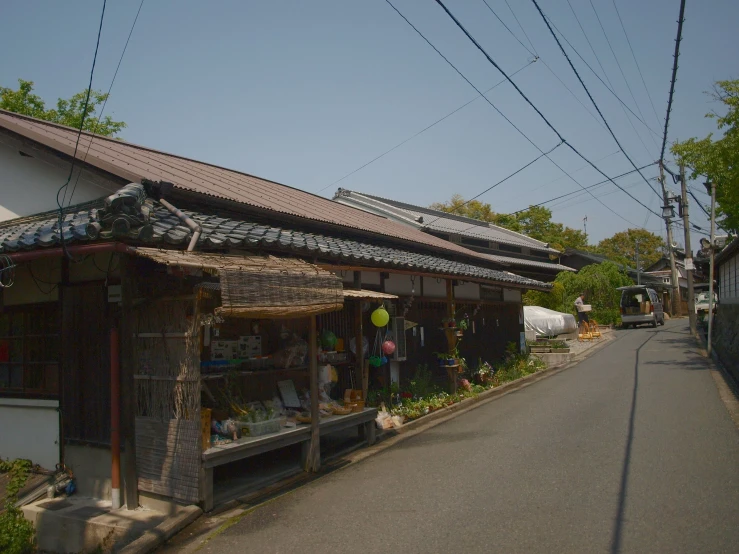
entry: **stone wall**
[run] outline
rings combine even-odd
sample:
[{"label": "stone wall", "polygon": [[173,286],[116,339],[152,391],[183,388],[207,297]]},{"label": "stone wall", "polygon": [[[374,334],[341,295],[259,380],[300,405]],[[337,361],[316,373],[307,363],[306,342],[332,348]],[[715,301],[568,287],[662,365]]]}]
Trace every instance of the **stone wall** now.
[{"label": "stone wall", "polygon": [[739,304],[720,304],[716,316],[715,322],[714,339],[715,349],[724,365],[732,374],[739,381]]}]

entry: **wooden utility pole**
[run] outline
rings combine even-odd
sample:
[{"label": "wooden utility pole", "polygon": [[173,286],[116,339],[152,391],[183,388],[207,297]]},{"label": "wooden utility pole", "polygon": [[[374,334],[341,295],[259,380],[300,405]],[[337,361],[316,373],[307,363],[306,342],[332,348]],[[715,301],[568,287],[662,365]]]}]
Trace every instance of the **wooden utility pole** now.
[{"label": "wooden utility pole", "polygon": [[314,314],[310,319],[309,345],[310,389],[311,438],[310,438],[304,469],[309,472],[318,472],[320,468],[320,463],[321,459],[320,452],[319,415],[319,406],[317,344],[317,324],[316,317]]},{"label": "wooden utility pole", "polygon": [[[447,317],[452,320],[456,320],[456,311],[453,282],[451,279],[446,279],[447,308]],[[444,326],[444,329],[448,343],[450,357],[456,348],[458,342],[456,325],[450,328]],[[459,370],[459,366],[455,365],[447,368],[449,378],[450,390],[451,394],[455,394],[457,390],[457,377]],[[455,359],[455,364],[458,363]]]},{"label": "wooden utility pole", "polygon": [[[672,315],[677,316],[681,315],[681,302],[679,281],[675,259],[674,244],[670,217],[664,217],[667,234],[667,243],[669,254],[671,273],[671,282],[672,292],[671,297]],[[661,182],[664,206],[669,206],[668,197],[665,182],[664,166],[660,160],[659,168],[660,170],[660,182]]]},{"label": "wooden utility pole", "polygon": [[684,227],[684,239],[686,256],[685,263],[688,291],[688,313],[690,330],[692,335],[696,335],[697,331],[697,318],[695,308],[694,282],[693,269],[693,259],[691,245],[688,204],[687,189],[684,164],[680,162],[681,199],[683,223]]}]

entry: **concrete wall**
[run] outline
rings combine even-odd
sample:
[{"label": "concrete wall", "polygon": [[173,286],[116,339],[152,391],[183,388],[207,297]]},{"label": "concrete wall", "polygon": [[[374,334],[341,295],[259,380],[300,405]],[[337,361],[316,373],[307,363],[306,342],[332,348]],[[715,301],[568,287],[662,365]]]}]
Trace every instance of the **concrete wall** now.
[{"label": "concrete wall", "polygon": [[[69,165],[58,159],[54,165],[43,160],[30,148],[22,150],[31,156],[23,156],[19,154],[19,147],[3,134],[0,139],[0,215],[1,221],[57,209],[56,196],[57,191],[67,180],[69,173]],[[117,190],[118,186],[111,183],[109,187],[105,187],[97,179],[95,183],[89,178],[87,172],[83,172],[77,184],[72,202],[77,203],[101,198]],[[73,186],[80,171],[76,170],[71,181]]]},{"label": "concrete wall", "polygon": [[717,312],[714,322],[715,326],[713,337],[716,351],[725,366],[733,375],[737,379],[739,379],[739,303],[729,304],[720,303]]},{"label": "concrete wall", "polygon": [[60,460],[59,440],[60,442],[59,424],[58,401],[15,398],[0,398],[0,457],[12,459],[20,458],[27,459],[47,469],[53,470]]}]

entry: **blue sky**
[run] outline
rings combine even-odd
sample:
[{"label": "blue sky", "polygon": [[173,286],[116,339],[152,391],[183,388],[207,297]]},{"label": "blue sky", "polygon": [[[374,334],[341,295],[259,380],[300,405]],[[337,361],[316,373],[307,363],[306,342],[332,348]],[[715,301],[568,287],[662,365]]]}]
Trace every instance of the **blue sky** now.
[{"label": "blue sky", "polygon": [[[309,191],[319,191],[478,95],[383,0],[243,1],[146,0],[105,112],[129,124],[121,136],[128,141],[251,173]],[[470,198],[535,158],[540,153],[480,98],[449,118],[321,194],[331,196],[339,186],[424,205],[448,199],[455,192]],[[98,0],[4,2],[0,10],[1,86],[15,86],[18,77],[35,81],[37,92],[50,104],[86,88],[102,3]],[[570,0],[618,96],[660,136],[667,100],[679,4],[678,0],[616,0],[657,114],[653,110],[616,15],[613,0],[592,0],[637,102],[632,98],[588,0]],[[713,107],[705,93],[716,79],[737,78],[739,2],[728,0],[688,2],[669,140],[702,136],[715,129],[703,115]],[[604,128],[539,60],[513,78],[568,141],[611,176],[633,169]],[[433,1],[393,0],[395,5],[482,91],[503,79]],[[544,158],[481,198],[500,212],[511,212],[580,188]],[[509,74],[526,65],[533,58],[500,23],[481,0],[448,0],[447,6]],[[639,166],[658,159],[658,139],[621,106],[576,56],[572,59],[625,149]],[[139,0],[108,1],[93,87],[107,90],[139,4]],[[507,0],[540,57],[594,114],[594,110],[531,2]],[[591,242],[631,226],[587,194],[551,204],[554,219],[579,229],[586,214]],[[487,97],[544,151],[559,141],[509,84],[502,84]],[[543,10],[592,67],[605,78],[566,0],[539,0]],[[592,191],[627,221],[663,233],[662,222],[609,183]],[[551,157],[585,186],[604,178],[562,146]],[[657,213],[660,202],[636,173],[618,181]],[[525,45],[529,43],[504,0],[487,1]],[[695,206],[690,213],[697,225],[708,226]],[[644,172],[655,177],[656,167]]]}]

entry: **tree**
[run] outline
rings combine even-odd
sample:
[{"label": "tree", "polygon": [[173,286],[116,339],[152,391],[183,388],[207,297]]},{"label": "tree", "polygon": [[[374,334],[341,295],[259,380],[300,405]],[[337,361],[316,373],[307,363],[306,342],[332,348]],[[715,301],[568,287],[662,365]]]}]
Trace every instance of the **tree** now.
[{"label": "tree", "polygon": [[34,82],[18,79],[19,85],[18,91],[0,86],[0,109],[2,109],[79,129],[80,123],[84,120],[83,129],[103,136],[114,136],[127,126],[125,122],[115,121],[109,116],[105,116],[98,122],[96,115],[97,107],[108,99],[108,94],[97,91],[91,91],[86,111],[83,111],[87,90],[80,92],[67,99],[58,98],[56,109],[46,109],[45,103],[42,98],[33,93]]},{"label": "tree", "polygon": [[586,293],[586,302],[592,306],[591,318],[602,324],[618,323],[620,315],[619,307],[621,294],[617,287],[632,285],[633,281],[612,262],[604,262],[600,264],[593,264],[585,267],[577,273],[563,271],[558,274],[553,284],[553,288],[550,292],[528,291],[523,298],[524,304],[540,306],[562,312],[575,314],[574,301],[581,292]]},{"label": "tree", "polygon": [[672,153],[690,169],[692,179],[704,176],[716,183],[717,214],[722,227],[734,231],[739,231],[739,80],[725,80],[716,82],[711,96],[725,106],[726,112],[723,116],[715,112],[707,113],[706,117],[715,119],[718,129],[723,131],[723,137],[715,140],[712,133],[702,139],[693,138],[674,144],[671,149]]},{"label": "tree", "polygon": [[596,252],[617,263],[630,267],[636,267],[636,241],[639,240],[639,255],[641,267],[647,267],[658,261],[665,253],[665,243],[660,236],[642,229],[629,229],[625,231],[615,233],[612,237],[601,240],[595,248]]},{"label": "tree", "polygon": [[489,204],[474,200],[467,203],[461,195],[455,194],[448,202],[431,204],[431,208],[449,213],[489,222],[512,231],[518,232],[549,244],[553,249],[562,250],[568,247],[575,248],[587,248],[587,238],[583,232],[552,221],[551,216],[551,210],[541,206],[532,206],[527,209],[515,214],[506,214],[494,212]]}]

